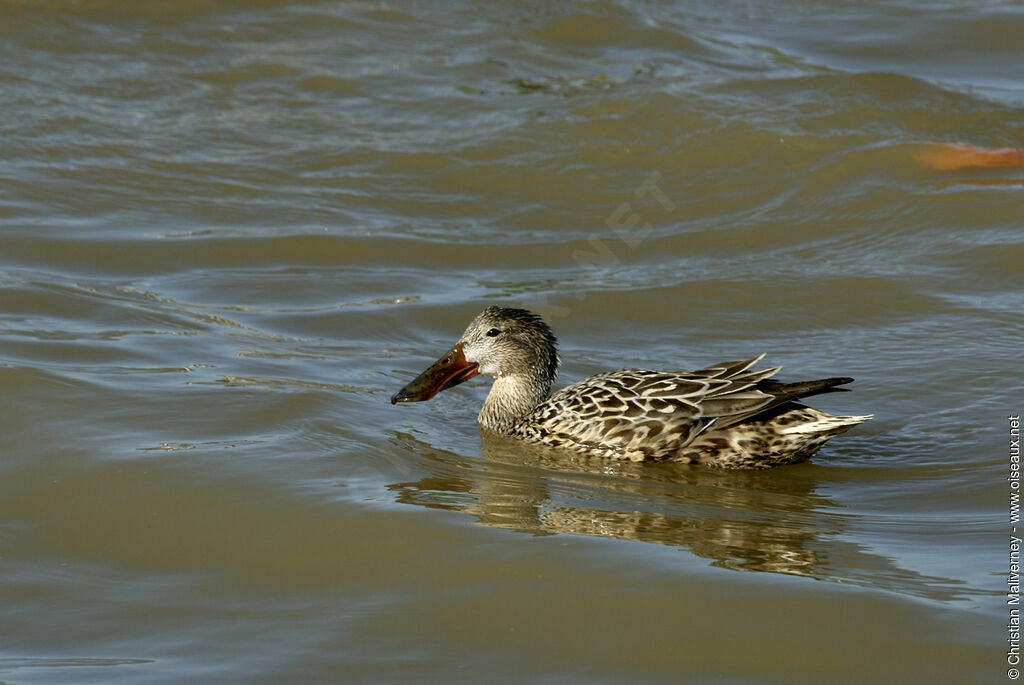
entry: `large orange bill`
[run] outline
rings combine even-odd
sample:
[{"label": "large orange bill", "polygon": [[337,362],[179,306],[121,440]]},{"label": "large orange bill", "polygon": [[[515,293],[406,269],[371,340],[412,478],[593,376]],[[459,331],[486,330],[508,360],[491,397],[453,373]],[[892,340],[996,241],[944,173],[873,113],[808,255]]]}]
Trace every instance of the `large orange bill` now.
[{"label": "large orange bill", "polygon": [[391,403],[427,401],[440,392],[457,385],[469,379],[478,374],[478,367],[476,363],[466,361],[463,351],[463,343],[459,342],[440,359],[391,397]]}]

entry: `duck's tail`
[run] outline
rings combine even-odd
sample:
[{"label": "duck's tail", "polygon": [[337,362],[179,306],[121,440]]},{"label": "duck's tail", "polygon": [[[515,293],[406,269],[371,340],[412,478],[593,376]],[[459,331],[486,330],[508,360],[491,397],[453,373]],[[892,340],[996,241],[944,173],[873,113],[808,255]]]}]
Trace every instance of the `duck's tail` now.
[{"label": "duck's tail", "polygon": [[779,425],[778,430],[780,434],[795,434],[819,435],[831,437],[845,432],[851,428],[872,418],[873,414],[863,415],[841,416],[834,416],[818,410],[811,410],[814,415],[813,420],[795,423],[791,425]]}]

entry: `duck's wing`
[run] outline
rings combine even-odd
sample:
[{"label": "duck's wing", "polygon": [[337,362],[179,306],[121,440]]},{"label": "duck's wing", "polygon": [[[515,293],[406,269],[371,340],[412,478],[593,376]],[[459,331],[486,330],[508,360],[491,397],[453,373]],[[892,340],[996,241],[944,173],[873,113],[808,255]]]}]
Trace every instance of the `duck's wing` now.
[{"label": "duck's wing", "polygon": [[660,372],[641,369],[625,369],[596,375],[563,389],[541,404],[527,422],[534,437],[552,446],[562,444],[622,458],[637,460],[664,458],[674,455],[704,431],[718,424],[729,425],[760,412],[776,398],[753,387],[757,383],[775,374],[779,367],[758,371],[747,370],[762,357],[726,363],[691,373]]}]

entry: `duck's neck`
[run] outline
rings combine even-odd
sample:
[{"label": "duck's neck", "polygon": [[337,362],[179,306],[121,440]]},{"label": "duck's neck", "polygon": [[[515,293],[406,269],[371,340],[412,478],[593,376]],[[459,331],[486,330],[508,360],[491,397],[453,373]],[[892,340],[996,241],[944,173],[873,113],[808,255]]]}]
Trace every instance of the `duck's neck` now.
[{"label": "duck's neck", "polygon": [[539,374],[535,375],[523,373],[497,376],[478,416],[478,423],[485,428],[503,433],[509,433],[548,396],[553,379],[546,378]]}]

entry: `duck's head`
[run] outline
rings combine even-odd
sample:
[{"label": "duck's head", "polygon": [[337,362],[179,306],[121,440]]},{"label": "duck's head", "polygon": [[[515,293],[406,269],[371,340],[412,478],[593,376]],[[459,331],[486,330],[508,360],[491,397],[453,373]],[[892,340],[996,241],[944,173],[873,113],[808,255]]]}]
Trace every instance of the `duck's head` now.
[{"label": "duck's head", "polygon": [[543,385],[546,392],[555,376],[559,361],[555,338],[550,328],[539,316],[527,310],[490,306],[475,317],[457,343],[444,355],[416,378],[391,397],[391,403],[424,401],[479,374],[495,377],[521,376]]}]

